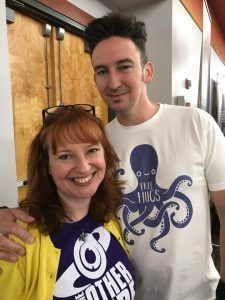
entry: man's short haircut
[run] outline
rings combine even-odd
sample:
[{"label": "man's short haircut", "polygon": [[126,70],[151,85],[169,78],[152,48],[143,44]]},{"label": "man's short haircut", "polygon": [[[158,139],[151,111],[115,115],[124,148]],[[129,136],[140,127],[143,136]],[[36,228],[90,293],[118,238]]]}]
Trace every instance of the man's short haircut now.
[{"label": "man's short haircut", "polygon": [[88,47],[91,53],[92,53],[97,44],[102,41],[109,38],[114,36],[126,38],[131,39],[140,51],[142,64],[144,64],[148,61],[148,57],[147,57],[145,45],[147,40],[147,35],[146,31],[145,22],[137,21],[135,15],[128,15],[124,13],[120,12],[112,12],[107,14],[100,18],[95,19],[95,20],[88,24],[84,33],[84,37]]}]

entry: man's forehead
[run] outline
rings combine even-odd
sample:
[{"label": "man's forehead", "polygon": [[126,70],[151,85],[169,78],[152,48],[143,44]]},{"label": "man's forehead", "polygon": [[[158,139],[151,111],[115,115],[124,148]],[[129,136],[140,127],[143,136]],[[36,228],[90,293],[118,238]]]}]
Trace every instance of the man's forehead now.
[{"label": "man's forehead", "polygon": [[119,37],[116,36],[112,36],[112,37],[105,39],[99,42],[95,47],[92,54],[93,54],[96,52],[106,51],[104,50],[106,49],[111,50],[113,51],[118,48],[118,49],[123,50],[127,50],[129,49],[136,52],[138,49],[134,42],[129,38]]},{"label": "man's forehead", "polygon": [[126,58],[122,58],[124,59],[120,59],[112,62],[112,60],[109,65],[109,62],[102,63],[104,62],[98,64],[98,63],[93,64],[95,70],[97,69],[104,68],[109,67],[107,66],[114,64],[112,65],[119,66],[123,64],[134,64],[134,61],[132,59]]},{"label": "man's forehead", "polygon": [[119,64],[126,61],[126,62],[130,61],[131,62],[136,60],[136,59],[140,60],[140,53],[136,46],[131,39],[116,37],[112,37],[110,38],[102,41],[97,44],[93,51],[92,56],[92,62],[94,66],[98,65]]}]

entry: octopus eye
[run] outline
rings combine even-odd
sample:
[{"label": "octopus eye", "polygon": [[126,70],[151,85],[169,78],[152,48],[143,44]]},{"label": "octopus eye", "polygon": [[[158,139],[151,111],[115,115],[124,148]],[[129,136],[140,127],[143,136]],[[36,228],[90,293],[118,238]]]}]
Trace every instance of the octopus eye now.
[{"label": "octopus eye", "polygon": [[137,177],[140,177],[142,175],[141,172],[142,171],[137,171],[136,173]]}]

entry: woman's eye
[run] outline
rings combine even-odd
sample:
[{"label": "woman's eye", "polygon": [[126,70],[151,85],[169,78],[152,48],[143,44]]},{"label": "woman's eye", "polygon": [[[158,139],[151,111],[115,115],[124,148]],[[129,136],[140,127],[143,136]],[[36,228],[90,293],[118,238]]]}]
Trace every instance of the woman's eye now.
[{"label": "woman's eye", "polygon": [[72,159],[72,155],[68,154],[62,154],[64,155],[59,155],[58,158],[60,160],[67,160]]},{"label": "woman's eye", "polygon": [[92,148],[87,151],[90,153],[96,153],[99,149],[95,147],[96,148]]}]

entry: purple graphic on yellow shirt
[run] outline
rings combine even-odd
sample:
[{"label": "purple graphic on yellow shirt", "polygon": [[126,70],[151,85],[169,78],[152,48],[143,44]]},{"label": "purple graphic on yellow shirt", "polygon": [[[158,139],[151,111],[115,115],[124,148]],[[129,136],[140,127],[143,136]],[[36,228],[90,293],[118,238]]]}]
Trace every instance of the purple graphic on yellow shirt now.
[{"label": "purple graphic on yellow shirt", "polygon": [[[158,157],[153,147],[145,143],[134,148],[131,154],[130,161],[131,167],[137,179],[138,183],[137,188],[133,191],[127,194],[124,194],[122,208],[122,217],[125,227],[123,234],[126,242],[130,245],[134,245],[134,240],[130,237],[130,233],[137,236],[143,235],[148,228],[145,227],[155,228],[153,235],[150,241],[150,247],[155,251],[163,253],[167,250],[158,246],[159,240],[166,236],[169,232],[172,225],[178,228],[183,228],[188,225],[192,217],[193,211],[191,201],[184,193],[179,190],[185,185],[189,187],[192,185],[192,179],[186,175],[182,175],[175,178],[168,188],[163,188],[158,185],[156,181],[158,162]],[[120,169],[121,180],[125,173],[125,169]],[[167,168],[166,173],[171,172]]]}]

